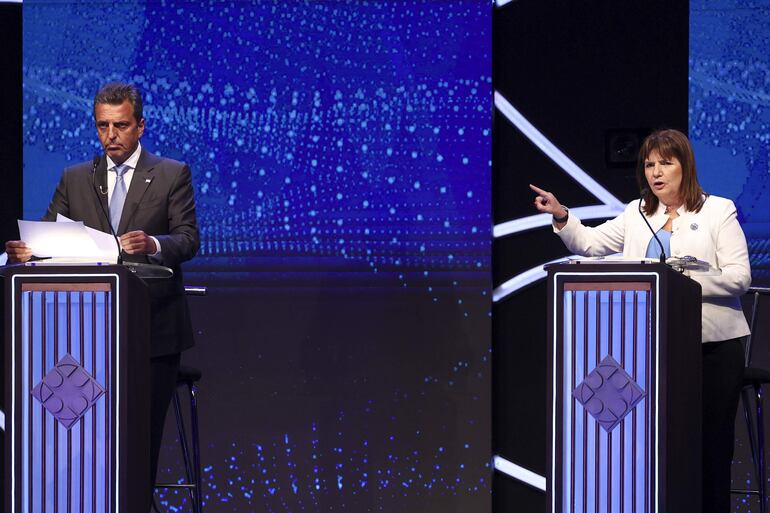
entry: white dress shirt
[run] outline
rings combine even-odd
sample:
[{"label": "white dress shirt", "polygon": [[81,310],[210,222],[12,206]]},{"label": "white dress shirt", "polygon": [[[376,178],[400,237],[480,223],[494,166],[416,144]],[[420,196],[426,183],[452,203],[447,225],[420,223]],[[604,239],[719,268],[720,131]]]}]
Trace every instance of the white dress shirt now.
[{"label": "white dress shirt", "polygon": [[[702,342],[727,340],[748,335],[750,331],[738,299],[751,285],[751,276],[746,239],[737,219],[736,207],[731,200],[711,195],[707,197],[700,212],[688,212],[683,205],[676,212],[680,215],[672,221],[671,256],[692,256],[707,262],[722,272],[717,276],[690,275],[702,288]],[[644,257],[652,235],[638,211],[640,199],[630,202],[622,214],[596,227],[587,227],[570,211],[566,225],[559,230],[554,225],[554,230],[570,250],[577,254],[587,256],[601,256],[622,252],[625,256]],[[658,210],[648,219],[654,231],[661,229],[668,220],[664,205],[660,204]]]}]

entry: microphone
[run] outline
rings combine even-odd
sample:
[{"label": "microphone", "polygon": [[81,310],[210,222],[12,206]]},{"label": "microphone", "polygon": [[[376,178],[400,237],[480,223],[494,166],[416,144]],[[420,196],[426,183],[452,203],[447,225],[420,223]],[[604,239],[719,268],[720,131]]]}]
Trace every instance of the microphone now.
[{"label": "microphone", "polygon": [[657,242],[661,250],[659,258],[660,263],[665,264],[666,262],[665,250],[660,240],[642,211],[641,203],[642,205],[642,199],[649,193],[649,189],[646,188],[642,190],[641,197],[639,202],[638,209],[639,213],[651,232],[654,238]]},{"label": "microphone", "polygon": [[[92,184],[95,190],[96,186],[94,180],[96,170],[100,161],[100,156],[96,155],[93,160],[93,166],[91,171],[92,179]],[[103,195],[108,195],[108,190],[105,190],[104,186],[99,185],[99,192]]]},{"label": "microphone", "polygon": [[102,192],[103,186],[100,185],[98,192],[95,183],[95,173],[101,159],[100,155],[96,155],[93,160],[93,166],[91,172],[92,183],[93,189],[97,197],[97,201],[104,216],[107,221],[107,224],[114,238],[118,249],[117,262],[118,266],[123,264],[122,249],[120,245],[119,240],[111,224],[110,218],[103,205],[99,193],[103,194],[107,194],[107,192]]}]

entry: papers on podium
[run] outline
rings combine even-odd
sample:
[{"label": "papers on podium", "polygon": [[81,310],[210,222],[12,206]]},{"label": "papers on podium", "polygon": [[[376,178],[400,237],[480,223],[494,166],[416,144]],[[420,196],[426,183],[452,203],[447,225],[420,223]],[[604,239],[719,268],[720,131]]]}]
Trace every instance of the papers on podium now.
[{"label": "papers on podium", "polygon": [[44,263],[116,263],[118,252],[115,239],[111,234],[102,232],[85,226],[82,222],[74,221],[58,213],[56,222],[17,220],[21,239],[31,248],[34,256],[46,259]]},{"label": "papers on podium", "polygon": [[[708,262],[700,260],[692,256],[674,256],[666,259],[666,264],[670,266],[675,270],[689,276],[713,276],[722,275],[721,270],[711,266]],[[584,257],[574,256],[567,259],[570,263],[644,263],[659,263],[659,258],[637,257],[629,257],[618,254],[599,257]]]}]

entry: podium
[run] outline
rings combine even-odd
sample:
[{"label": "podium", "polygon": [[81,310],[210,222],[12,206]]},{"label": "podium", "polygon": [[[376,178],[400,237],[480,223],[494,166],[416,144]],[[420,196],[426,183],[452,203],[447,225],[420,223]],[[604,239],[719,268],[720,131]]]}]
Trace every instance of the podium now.
[{"label": "podium", "polygon": [[549,513],[653,513],[701,511],[701,289],[698,283],[660,263],[582,263],[548,265],[548,408],[552,419],[548,422],[547,509]]},{"label": "podium", "polygon": [[3,451],[2,510],[7,513],[67,512],[92,513],[127,513],[148,510],[150,502],[149,469],[149,299],[145,284],[126,267],[114,265],[27,265],[1,267],[4,346],[2,392],[5,423]]}]

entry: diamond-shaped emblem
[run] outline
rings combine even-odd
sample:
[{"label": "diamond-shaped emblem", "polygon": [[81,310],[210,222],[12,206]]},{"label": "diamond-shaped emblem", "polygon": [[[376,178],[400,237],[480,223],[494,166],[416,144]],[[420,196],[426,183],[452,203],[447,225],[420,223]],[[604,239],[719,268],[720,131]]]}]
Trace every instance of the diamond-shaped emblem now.
[{"label": "diamond-shaped emblem", "polygon": [[573,391],[573,396],[607,432],[612,431],[623,419],[645,396],[645,392],[620,365],[617,361],[608,355],[599,364]]},{"label": "diamond-shaped emblem", "polygon": [[101,385],[70,355],[66,354],[30,392],[44,407],[53,416],[67,429],[73,425],[92,407],[105,391]]}]

